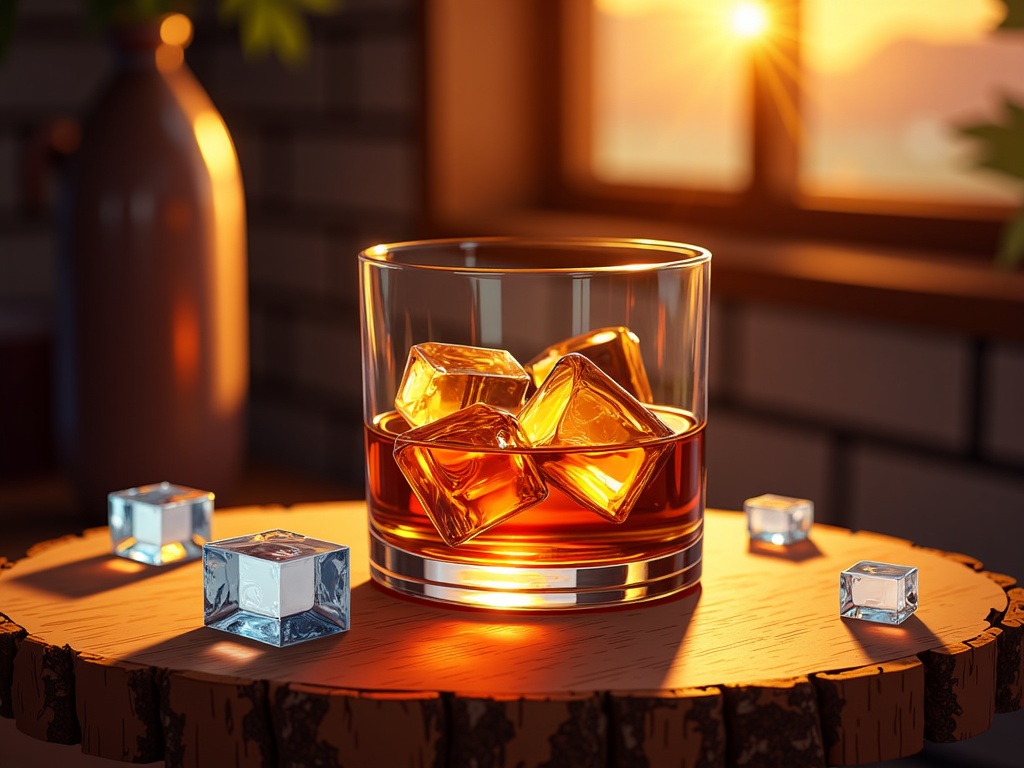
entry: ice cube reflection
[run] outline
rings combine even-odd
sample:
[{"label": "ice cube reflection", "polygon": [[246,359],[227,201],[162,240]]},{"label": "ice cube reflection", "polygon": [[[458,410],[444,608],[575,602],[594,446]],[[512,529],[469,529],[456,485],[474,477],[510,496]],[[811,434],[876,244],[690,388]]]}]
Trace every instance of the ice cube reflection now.
[{"label": "ice cube reflection", "polygon": [[639,337],[626,327],[620,326],[593,330],[559,342],[547,348],[524,366],[539,388],[560,359],[569,353],[580,353],[592,361],[605,373],[642,403],[654,403],[653,396],[641,355]]},{"label": "ice cube reflection", "polygon": [[405,370],[395,400],[395,408],[414,427],[423,426],[479,402],[502,408],[513,413],[517,412],[523,403],[531,378],[508,351],[458,345],[429,342],[413,346],[410,350]]},{"label": "ice cube reflection", "polygon": [[522,401],[529,381],[524,370],[508,351],[429,342],[413,346],[394,405],[414,428],[399,436],[394,449],[395,461],[444,541],[455,547],[546,498],[549,482],[578,504],[615,523],[624,522],[670,447],[665,440],[675,432],[591,358],[602,359],[631,389],[651,395],[635,335],[625,327],[604,328],[551,346],[531,363],[530,373],[540,385],[523,406]]},{"label": "ice cube reflection", "polygon": [[[640,402],[622,388],[589,359],[577,353],[570,353],[559,360],[541,386],[519,413],[519,422],[533,448],[567,448],[565,452],[549,451],[535,453],[543,477],[583,506],[614,522],[624,521],[655,471],[669,446],[658,439],[671,437],[674,432]],[[594,450],[579,451],[580,447]]]},{"label": "ice cube reflection", "polygon": [[426,425],[408,431],[397,438],[394,451],[395,460],[441,536],[449,546],[456,546],[544,499],[548,493],[533,457],[523,452],[529,443],[512,414],[485,404],[477,403]]}]

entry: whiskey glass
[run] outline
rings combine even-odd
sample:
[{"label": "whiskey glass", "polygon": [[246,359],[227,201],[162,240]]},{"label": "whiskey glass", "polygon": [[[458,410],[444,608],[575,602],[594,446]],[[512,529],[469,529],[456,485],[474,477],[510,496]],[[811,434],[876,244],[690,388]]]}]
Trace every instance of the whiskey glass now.
[{"label": "whiskey glass", "polygon": [[[359,254],[367,495],[372,579],[397,593],[434,602],[515,611],[541,611],[601,608],[660,599],[696,588],[700,581],[705,489],[704,437],[706,398],[710,252],[697,246],[653,240],[592,238],[483,238],[431,240],[377,245]],[[420,417],[443,401],[444,409]]]}]

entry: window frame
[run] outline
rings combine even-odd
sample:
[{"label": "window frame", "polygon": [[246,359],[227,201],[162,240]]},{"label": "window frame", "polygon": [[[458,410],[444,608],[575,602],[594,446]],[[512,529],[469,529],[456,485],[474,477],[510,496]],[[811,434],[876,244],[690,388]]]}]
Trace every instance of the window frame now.
[{"label": "window frame", "polygon": [[[423,87],[419,157],[421,222],[416,236],[473,237],[490,235],[639,237],[699,243],[713,251],[713,295],[717,301],[818,309],[874,321],[968,335],[979,339],[1024,342],[1024,270],[1012,273],[992,267],[1000,223],[917,217],[926,237],[914,232],[914,218],[842,213],[818,212],[787,223],[762,219],[752,225],[725,206],[716,210],[710,197],[687,201],[655,189],[649,201],[637,190],[601,195],[584,194],[564,183],[560,154],[566,127],[558,107],[563,98],[561,33],[565,0],[433,0],[421,4]],[[853,228],[860,242],[843,242],[843,227]],[[760,232],[784,232],[773,239]]]},{"label": "window frame", "polygon": [[[756,46],[752,47],[749,85],[751,183],[739,193],[700,189],[606,183],[594,178],[589,171],[592,78],[590,73],[593,27],[593,4],[591,0],[558,0],[557,31],[558,93],[551,108],[558,116],[558,173],[554,180],[553,201],[566,208],[638,216],[668,217],[701,227],[738,229],[746,233],[777,238],[825,239],[969,255],[989,260],[997,250],[1004,224],[1014,212],[1013,207],[878,199],[872,200],[808,196],[799,190],[800,131],[788,128],[768,85],[770,58]],[[800,0],[770,0],[774,19],[796,33],[779,39],[776,47],[799,67]],[[800,98],[798,84],[790,77],[777,77],[775,84],[800,111]]]}]

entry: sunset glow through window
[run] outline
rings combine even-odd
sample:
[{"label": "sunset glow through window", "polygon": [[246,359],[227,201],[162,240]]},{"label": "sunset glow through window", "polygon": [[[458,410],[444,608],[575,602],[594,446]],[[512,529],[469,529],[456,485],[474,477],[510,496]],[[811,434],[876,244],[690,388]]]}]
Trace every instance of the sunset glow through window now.
[{"label": "sunset glow through window", "polygon": [[799,191],[812,197],[1015,205],[1020,191],[1014,182],[974,168],[973,147],[955,128],[998,115],[1003,96],[1024,100],[1024,48],[1016,36],[991,33],[1006,10],[999,0],[800,0],[733,0],[729,3],[709,3],[704,0],[594,0],[591,168],[595,178],[603,182],[731,192],[742,191],[750,181],[751,73],[758,72],[761,96],[778,111],[788,136],[799,139]]},{"label": "sunset glow through window", "polygon": [[758,37],[765,32],[768,27],[768,15],[764,6],[760,2],[739,2],[731,11],[731,25],[734,33],[741,38],[750,39]]}]

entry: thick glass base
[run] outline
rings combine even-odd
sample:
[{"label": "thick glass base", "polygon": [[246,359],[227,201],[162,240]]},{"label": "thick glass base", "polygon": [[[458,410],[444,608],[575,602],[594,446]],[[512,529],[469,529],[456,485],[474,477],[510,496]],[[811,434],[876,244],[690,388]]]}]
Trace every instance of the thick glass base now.
[{"label": "thick glass base", "polygon": [[647,560],[582,567],[550,566],[493,566],[442,561],[415,554],[387,543],[370,530],[370,572],[374,581],[401,594],[429,601],[486,609],[518,611],[577,610],[606,608],[666,598],[696,586],[701,576],[702,536],[691,542],[686,549]]}]

